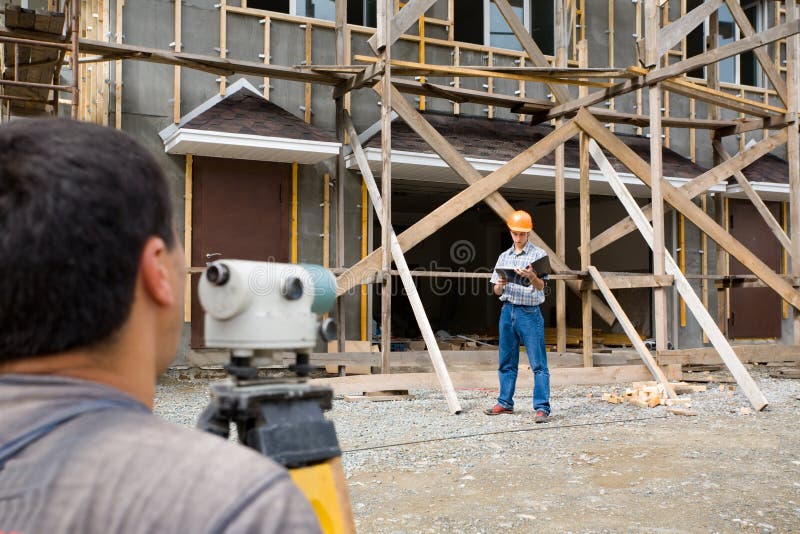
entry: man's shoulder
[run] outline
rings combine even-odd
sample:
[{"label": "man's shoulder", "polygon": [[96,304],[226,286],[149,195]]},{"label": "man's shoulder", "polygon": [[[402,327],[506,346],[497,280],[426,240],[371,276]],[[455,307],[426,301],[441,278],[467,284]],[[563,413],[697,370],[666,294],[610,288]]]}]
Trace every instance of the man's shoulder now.
[{"label": "man's shoulder", "polygon": [[[76,458],[76,466],[104,463],[102,485],[115,488],[124,488],[124,493],[155,510],[150,514],[156,524],[171,524],[176,521],[211,531],[225,531],[231,524],[269,519],[270,527],[283,525],[287,531],[315,531],[316,520],[307,502],[294,485],[285,469],[270,459],[248,448],[196,429],[181,426],[147,413],[130,413],[115,418],[94,433],[93,442],[98,444],[95,449]],[[161,509],[163,502],[172,502],[170,507]],[[264,524],[264,531],[273,531]]]},{"label": "man's shoulder", "polygon": [[121,417],[108,414],[113,420],[105,429],[101,430],[103,439],[109,449],[133,447],[148,463],[157,457],[159,463],[166,463],[174,461],[184,462],[189,458],[202,462],[204,471],[216,467],[224,468],[227,476],[240,472],[246,477],[261,476],[267,472],[280,476],[285,475],[285,470],[274,462],[250,449],[206,432],[169,422],[153,414],[139,413],[129,413]]},{"label": "man's shoulder", "polygon": [[533,256],[537,259],[548,255],[546,251],[543,248],[539,247],[533,243],[529,242],[526,245],[526,253]]}]

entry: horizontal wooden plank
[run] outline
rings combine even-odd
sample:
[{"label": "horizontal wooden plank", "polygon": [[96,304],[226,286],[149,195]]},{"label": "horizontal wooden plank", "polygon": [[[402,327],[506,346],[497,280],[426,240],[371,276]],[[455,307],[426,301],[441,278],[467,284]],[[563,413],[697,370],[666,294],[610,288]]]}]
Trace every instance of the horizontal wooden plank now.
[{"label": "horizontal wooden plank", "polygon": [[[764,344],[742,345],[732,346],[733,350],[742,363],[761,363],[786,361],[795,362],[800,361],[800,346],[796,345]],[[691,364],[712,365],[723,363],[716,350],[712,348],[696,348],[664,351],[659,351],[656,357],[659,364],[678,364],[687,365]]]},{"label": "horizontal wooden plank", "polygon": [[[373,352],[349,353],[331,353],[313,353],[310,358],[310,364],[316,366],[341,365],[349,365],[365,367],[380,366],[381,354]],[[496,366],[498,362],[498,350],[442,350],[441,354],[448,368],[452,366],[458,367],[477,366]],[[432,369],[430,358],[426,350],[413,351],[391,352],[390,359],[393,369],[416,368]],[[640,362],[639,356],[633,351],[623,350],[617,350],[610,354],[598,353],[594,354],[595,365],[602,366],[622,365]],[[551,368],[570,367],[580,366],[583,362],[581,354],[573,352],[547,352],[548,364]],[[521,366],[527,366],[527,359],[523,351],[520,358]],[[294,363],[294,357],[287,356],[284,360],[285,365]]]},{"label": "horizontal wooden plank", "polygon": [[[334,394],[340,395],[392,389],[433,389],[439,390],[438,379],[434,373],[395,373],[397,374],[365,375],[318,379],[310,380],[311,385],[332,387]],[[652,376],[645,365],[624,365],[618,366],[583,368],[557,368],[550,371],[550,386],[579,385],[598,385],[650,380]],[[454,371],[451,375],[454,386],[459,389],[498,388],[497,371]],[[529,372],[523,372],[518,374],[517,389],[531,388],[533,384],[533,375]]]}]

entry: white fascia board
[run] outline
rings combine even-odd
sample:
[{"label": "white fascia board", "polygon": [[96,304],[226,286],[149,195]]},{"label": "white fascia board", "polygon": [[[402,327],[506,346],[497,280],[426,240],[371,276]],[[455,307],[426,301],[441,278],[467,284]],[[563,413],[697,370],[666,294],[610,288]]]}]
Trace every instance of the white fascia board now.
[{"label": "white fascia board", "polygon": [[189,129],[180,128],[173,135],[164,141],[165,147],[165,152],[172,154],[183,154],[179,147],[182,142],[189,142],[240,147],[262,148],[276,150],[296,151],[334,155],[339,153],[340,143],[262,136],[247,134],[240,134]]},{"label": "white fascia board", "polygon": [[[751,186],[756,193],[768,200],[789,200],[790,190],[789,184],[766,182],[750,182]],[[726,194],[739,197],[746,197],[746,195],[741,187],[736,182],[727,186]]]},{"label": "white fascia board", "polygon": [[[448,166],[437,154],[392,150],[392,163],[444,168]],[[508,162],[467,157],[466,159],[478,172],[492,173]],[[548,165],[534,164],[521,173],[522,175],[543,176],[554,175],[554,166]],[[645,186],[643,182],[632,173],[618,172],[619,176],[626,185]],[[372,147],[364,149],[369,161],[382,161],[381,149]],[[590,169],[589,177],[590,182],[607,183],[607,179],[600,170]],[[580,180],[580,173],[578,168],[566,167],[564,173],[565,179]],[[692,179],[675,177],[665,177],[670,184],[677,188],[679,188]],[[709,192],[726,192],[725,184],[719,184],[709,189]],[[346,159],[347,166],[355,165],[354,157],[350,155]]]}]

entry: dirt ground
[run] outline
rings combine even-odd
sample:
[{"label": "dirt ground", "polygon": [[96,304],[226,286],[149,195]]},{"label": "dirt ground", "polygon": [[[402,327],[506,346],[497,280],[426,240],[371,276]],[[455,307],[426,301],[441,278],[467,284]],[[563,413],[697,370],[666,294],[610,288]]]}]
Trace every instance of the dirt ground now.
[{"label": "dirt ground", "polygon": [[771,404],[764,412],[747,414],[745,397],[712,384],[707,392],[692,394],[696,417],[669,416],[664,407],[644,409],[628,405],[612,405],[598,399],[608,387],[574,387],[553,388],[553,421],[540,425],[534,424],[530,392],[517,392],[517,414],[492,417],[484,416],[481,409],[490,406],[496,393],[490,390],[458,391],[465,413],[450,416],[439,391],[413,391],[415,400],[377,403],[350,403],[337,399],[329,416],[336,424],[358,532],[470,532],[800,532],[800,380],[772,379],[763,368],[752,372]]}]

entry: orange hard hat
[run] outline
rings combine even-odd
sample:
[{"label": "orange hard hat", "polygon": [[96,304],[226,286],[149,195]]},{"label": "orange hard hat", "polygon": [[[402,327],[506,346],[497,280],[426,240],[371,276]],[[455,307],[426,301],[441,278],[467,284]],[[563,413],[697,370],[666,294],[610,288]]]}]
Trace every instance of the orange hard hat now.
[{"label": "orange hard hat", "polygon": [[507,225],[510,230],[518,232],[531,232],[533,227],[532,219],[529,213],[521,210],[518,210],[513,212],[507,221]]}]

